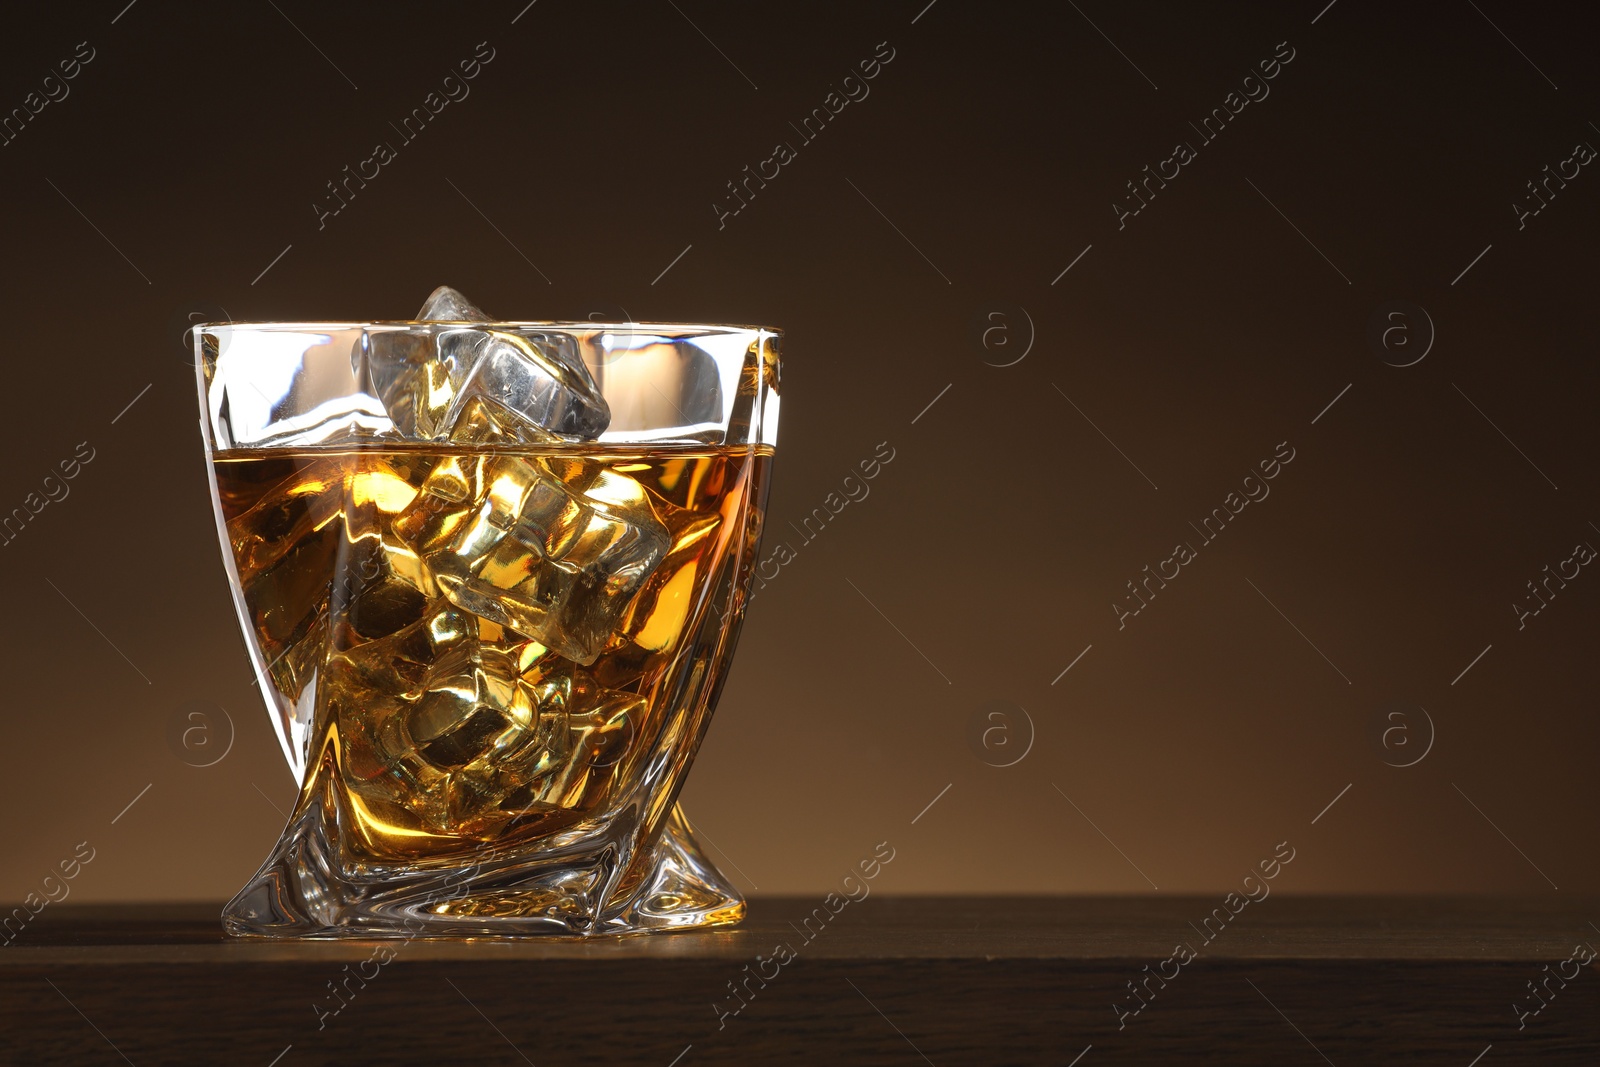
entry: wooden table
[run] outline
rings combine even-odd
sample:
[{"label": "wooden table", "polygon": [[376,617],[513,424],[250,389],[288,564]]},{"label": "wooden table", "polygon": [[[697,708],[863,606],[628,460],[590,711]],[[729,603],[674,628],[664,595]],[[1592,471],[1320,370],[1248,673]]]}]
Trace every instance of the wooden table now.
[{"label": "wooden table", "polygon": [[[661,1067],[788,1064],[995,1065],[1431,1063],[1486,1067],[1509,1063],[1600,1065],[1600,975],[1575,949],[1600,945],[1600,899],[1555,893],[1536,898],[1306,898],[1277,894],[1204,925],[1220,898],[894,898],[873,896],[830,914],[820,899],[758,898],[738,929],[589,942],[236,942],[221,937],[217,906],[49,906],[0,952],[0,1058],[4,1063],[273,1065],[348,1064],[647,1064]],[[1173,955],[1179,944],[1198,952],[1188,963]]]}]

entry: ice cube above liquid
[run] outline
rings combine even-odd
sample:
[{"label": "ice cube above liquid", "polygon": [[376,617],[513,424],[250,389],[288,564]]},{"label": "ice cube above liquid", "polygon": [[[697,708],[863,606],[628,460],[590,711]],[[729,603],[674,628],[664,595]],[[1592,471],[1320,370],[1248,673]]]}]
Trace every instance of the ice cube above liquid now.
[{"label": "ice cube above liquid", "polygon": [[460,292],[449,286],[439,286],[430,295],[416,315],[416,320],[422,322],[468,321],[476,322],[490,321],[489,316],[473,304]]},{"label": "ice cube above liquid", "polygon": [[486,411],[500,420],[506,433],[523,443],[588,441],[598,438],[610,424],[610,410],[588,370],[565,336],[553,335],[541,337],[465,324],[487,322],[488,317],[457,291],[442,286],[430,296],[415,321],[440,325],[375,327],[362,333],[350,358],[357,381],[381,402],[394,427],[405,437],[418,440],[461,441]]}]

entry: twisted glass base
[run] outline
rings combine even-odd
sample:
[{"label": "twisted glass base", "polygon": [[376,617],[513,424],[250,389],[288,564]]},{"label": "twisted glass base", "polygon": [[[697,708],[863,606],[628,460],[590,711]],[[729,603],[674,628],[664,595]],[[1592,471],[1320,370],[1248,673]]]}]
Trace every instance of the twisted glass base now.
[{"label": "twisted glass base", "polygon": [[655,843],[636,851],[624,868],[617,865],[620,841],[588,839],[570,848],[546,847],[531,856],[509,857],[486,848],[475,862],[437,871],[367,865],[359,876],[348,875],[334,835],[326,834],[319,807],[312,805],[286,831],[269,861],[223,911],[224,928],[232,935],[250,937],[357,938],[587,936],[624,934],[734,924],[746,915],[745,900],[702,852],[682,811],[675,805]]}]

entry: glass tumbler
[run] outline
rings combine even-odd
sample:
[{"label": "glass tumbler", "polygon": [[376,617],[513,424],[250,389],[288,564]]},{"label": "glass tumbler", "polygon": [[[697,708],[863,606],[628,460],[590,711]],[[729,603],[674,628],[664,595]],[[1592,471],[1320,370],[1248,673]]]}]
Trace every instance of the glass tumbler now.
[{"label": "glass tumbler", "polygon": [[[223,556],[246,642],[276,733],[301,788],[292,815],[265,864],[223,911],[229,934],[260,937],[419,937],[590,936],[730,924],[744,917],[744,899],[702,852],[676,799],[713,711],[735,647],[758,545],[779,409],[779,333],[745,326],[515,322],[331,322],[212,324],[194,330],[203,435]],[[610,419],[574,419],[574,396],[599,394]]]}]

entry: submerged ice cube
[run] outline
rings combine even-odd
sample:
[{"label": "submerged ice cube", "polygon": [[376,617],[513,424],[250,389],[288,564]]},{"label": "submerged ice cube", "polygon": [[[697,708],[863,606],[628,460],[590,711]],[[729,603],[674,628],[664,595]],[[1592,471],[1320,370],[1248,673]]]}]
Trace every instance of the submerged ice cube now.
[{"label": "submerged ice cube", "polygon": [[504,651],[475,644],[446,656],[434,664],[427,688],[407,712],[407,730],[412,743],[433,766],[444,768],[464,767],[479,758],[513,749],[534,725],[536,710],[528,688],[522,685],[515,659]]},{"label": "submerged ice cube", "polygon": [[611,412],[587,368],[566,337],[536,336],[479,326],[458,326],[446,324],[488,322],[489,318],[454,289],[440,287],[420,310],[417,325],[368,328],[352,354],[353,368],[364,389],[380,400],[399,433],[418,440],[457,441],[461,425],[478,426],[484,408],[494,413],[512,442],[593,441],[609,426]]},{"label": "submerged ice cube", "polygon": [[600,462],[585,458],[532,457],[485,454],[451,456],[434,467],[412,504],[394,520],[394,532],[424,564],[440,592],[459,608],[540,642],[559,655],[582,664],[592,663],[615,631],[625,608],[666,553],[670,539],[640,483]]},{"label": "submerged ice cube", "polygon": [[632,754],[645,698],[600,687],[588,672],[540,645],[459,610],[441,597],[405,630],[349,648],[331,657],[325,691],[341,737],[341,764],[350,786],[370,811],[440,834],[492,834],[519,820],[536,819],[547,831],[574,820],[610,786],[619,766]]}]

